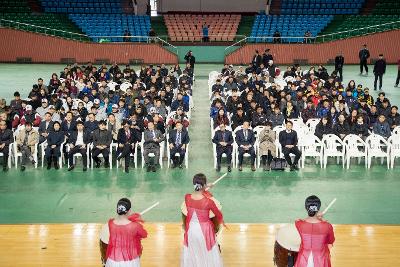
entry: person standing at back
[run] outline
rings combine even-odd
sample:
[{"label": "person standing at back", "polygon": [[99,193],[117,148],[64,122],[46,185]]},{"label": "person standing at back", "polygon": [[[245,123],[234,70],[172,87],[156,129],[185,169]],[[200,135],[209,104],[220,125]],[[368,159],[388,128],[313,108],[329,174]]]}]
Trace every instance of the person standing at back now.
[{"label": "person standing at back", "polygon": [[363,70],[365,67],[366,75],[368,75],[368,70],[367,61],[370,56],[370,53],[368,49],[366,44],[364,44],[362,49],[359,51],[360,67],[360,75],[364,74],[363,73]]},{"label": "person standing at back", "polygon": [[379,54],[379,59],[375,62],[373,71],[375,76],[374,85],[374,90],[377,90],[377,82],[379,78],[379,90],[382,90],[382,83],[383,75],[385,74],[386,70],[386,62],[384,58],[383,60],[383,54]]},{"label": "person standing at back", "polygon": [[343,81],[343,74],[344,58],[342,52],[340,52],[335,58],[335,70],[339,75],[340,81]]},{"label": "person standing at back", "polygon": [[184,58],[186,62],[186,64],[188,64],[188,62],[193,70],[194,70],[195,58],[192,51],[190,50],[185,56]]},{"label": "person standing at back", "polygon": [[398,70],[397,75],[395,86],[396,87],[398,87],[400,80],[400,58],[397,63]]}]

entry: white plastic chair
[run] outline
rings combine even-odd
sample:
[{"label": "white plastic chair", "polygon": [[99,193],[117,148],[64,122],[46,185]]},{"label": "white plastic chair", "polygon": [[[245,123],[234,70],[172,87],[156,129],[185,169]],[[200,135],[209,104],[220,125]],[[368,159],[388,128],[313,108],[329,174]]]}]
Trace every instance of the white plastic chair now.
[{"label": "white plastic chair", "polygon": [[342,159],[342,166],[344,169],[345,153],[345,149],[343,141],[337,136],[333,134],[328,134],[323,136],[322,142],[323,146],[323,150],[324,168],[326,168],[328,159],[328,157],[337,157],[337,162],[339,163],[340,156]]},{"label": "white plastic chair", "polygon": [[372,134],[367,137],[366,141],[367,147],[367,153],[368,163],[367,167],[369,168],[371,167],[372,157],[381,158],[381,164],[383,164],[383,160],[386,158],[387,162],[387,168],[389,168],[389,158],[388,143],[385,139],[385,138],[379,135],[375,134]]},{"label": "white plastic chair", "polygon": [[400,135],[392,135],[392,136],[388,138],[387,143],[388,141],[388,147],[390,159],[390,167],[393,168],[394,168],[394,164],[395,158],[396,158],[400,157]]},{"label": "white plastic chair", "polygon": [[[82,158],[82,154],[80,153],[76,153],[75,155],[74,153],[73,159],[73,163],[76,164],[76,162],[75,158],[79,157]],[[89,154],[89,145],[86,145],[86,151],[87,157],[91,156]],[[70,145],[68,144],[66,144],[66,152],[69,153],[70,149]],[[90,162],[89,158],[87,158],[87,162],[86,167],[89,168],[89,160]],[[69,169],[70,166],[69,161],[67,158],[67,165]]]},{"label": "white plastic chair", "polygon": [[318,137],[313,134],[309,133],[308,135],[304,136],[304,139],[302,139],[300,149],[301,147],[302,157],[301,155],[302,163],[301,165],[303,169],[305,166],[305,161],[306,157],[313,157],[316,159],[316,163],[318,163],[318,159],[319,160],[321,168],[323,167],[323,146],[321,141]]},{"label": "white plastic chair", "polygon": [[393,129],[392,134],[395,135],[399,135],[400,137],[400,126],[397,126]]},{"label": "white plastic chair", "polygon": [[[132,84],[128,82],[125,82],[120,85],[120,90],[123,90],[121,91],[126,92],[127,89],[133,86],[132,85]],[[115,86],[114,87],[115,89]]]},{"label": "white plastic chair", "polygon": [[293,124],[293,130],[296,130],[297,132],[297,129],[303,126],[305,126],[304,122],[303,122],[302,118],[292,118],[294,119],[289,119]]},{"label": "white plastic chair", "polygon": [[389,169],[389,152],[388,141],[383,137],[379,135],[371,133],[367,138],[366,140],[368,160],[368,168],[372,167],[371,166],[373,156],[374,157],[380,157],[381,159],[381,164],[383,164],[384,159],[386,156],[387,162],[387,166]]},{"label": "white plastic chair", "polygon": [[361,158],[364,158],[365,162],[365,167],[367,167],[367,147],[365,142],[358,136],[353,134],[348,134],[343,140],[343,142],[345,146],[345,151],[346,157],[347,169],[349,169],[350,165],[351,158],[356,157],[354,158],[358,158],[358,162],[360,163]]},{"label": "white plastic chair", "polygon": [[279,140],[279,136],[280,132],[285,130],[286,128],[286,127],[282,125],[278,125],[273,128],[274,133],[275,131],[276,137],[275,143],[277,151],[276,152],[277,157],[281,157],[283,156],[282,152],[282,148],[280,143]]},{"label": "white plastic chair", "polygon": [[[109,168],[112,169],[112,151],[113,143],[111,143],[109,147]],[[94,161],[92,156],[90,156],[90,165],[91,169],[93,169]],[[94,146],[92,142],[89,146],[91,152],[90,155],[94,152],[93,151]],[[103,157],[103,155],[101,154],[99,154],[98,157]]]},{"label": "white plastic chair", "polygon": [[306,123],[306,126],[309,128],[310,132],[314,134],[315,132],[316,127],[319,122],[320,122],[320,118],[310,118],[312,119],[308,119]]}]

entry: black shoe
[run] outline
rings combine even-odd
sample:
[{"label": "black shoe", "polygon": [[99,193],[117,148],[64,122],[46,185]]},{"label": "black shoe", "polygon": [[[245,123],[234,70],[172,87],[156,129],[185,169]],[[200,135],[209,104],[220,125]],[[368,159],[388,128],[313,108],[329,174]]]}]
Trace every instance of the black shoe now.
[{"label": "black shoe", "polygon": [[68,171],[72,171],[75,167],[74,165],[70,165],[70,168],[69,166]]},{"label": "black shoe", "polygon": [[232,170],[231,166],[229,165],[227,169],[229,173],[230,172],[232,171]]},{"label": "black shoe", "polygon": [[8,167],[6,166],[3,167],[3,172],[7,172],[8,171]]},{"label": "black shoe", "polygon": [[26,167],[22,165],[21,168],[22,173],[24,170],[25,172]]},{"label": "black shoe", "polygon": [[156,166],[152,166],[152,172],[156,172]]},{"label": "black shoe", "polygon": [[149,164],[147,167],[147,170],[145,171],[150,172],[152,169],[150,165]]},{"label": "black shoe", "polygon": [[253,172],[256,171],[256,167],[253,165],[252,165],[251,169]]},{"label": "black shoe", "polygon": [[297,172],[299,169],[299,168],[297,164],[295,166],[294,164],[294,168]]},{"label": "black shoe", "polygon": [[48,170],[52,169],[51,168],[51,162],[48,162],[47,169]]},{"label": "black shoe", "polygon": [[32,165],[35,165],[36,163],[36,162],[33,158],[31,161]]},{"label": "black shoe", "polygon": [[181,163],[179,166],[179,169],[183,169],[183,165]]},{"label": "black shoe", "polygon": [[217,166],[216,171],[219,172],[220,172],[221,168],[221,166]]},{"label": "black shoe", "polygon": [[86,172],[87,171],[87,167],[85,167],[87,166],[83,167],[83,171]]},{"label": "black shoe", "polygon": [[125,171],[124,169],[125,173],[129,173],[129,167],[125,167]]},{"label": "black shoe", "polygon": [[101,164],[101,161],[99,160],[97,161],[95,161],[95,168],[100,168]]},{"label": "black shoe", "polygon": [[107,161],[104,165],[105,168],[110,168],[110,165]]},{"label": "black shoe", "polygon": [[239,171],[242,171],[243,169],[241,165],[239,167]]},{"label": "black shoe", "polygon": [[264,171],[270,171],[270,164],[265,164],[263,168]]},{"label": "black shoe", "polygon": [[290,171],[294,171],[295,170],[295,166],[294,165],[290,165]]}]

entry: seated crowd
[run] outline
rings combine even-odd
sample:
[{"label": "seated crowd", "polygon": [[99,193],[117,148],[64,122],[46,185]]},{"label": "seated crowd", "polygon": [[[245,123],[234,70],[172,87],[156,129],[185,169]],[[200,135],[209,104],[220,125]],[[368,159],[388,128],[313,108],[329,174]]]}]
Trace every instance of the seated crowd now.
[{"label": "seated crowd", "polygon": [[[387,138],[391,136],[393,130],[400,125],[400,117],[397,106],[391,104],[384,92],[380,91],[376,100],[371,96],[368,88],[352,80],[346,85],[342,84],[336,72],[329,74],[324,66],[312,67],[304,72],[299,65],[289,66],[283,74],[274,63],[268,48],[264,54],[254,59],[247,68],[240,67],[236,69],[231,65],[225,65],[221,72],[210,73],[209,88],[211,107],[210,113],[211,125],[214,135],[212,140],[216,147],[216,168],[220,171],[222,153],[227,156],[229,172],[231,170],[232,156],[235,151],[234,147],[236,143],[238,158],[238,168],[242,171],[243,154],[249,154],[251,161],[251,169],[255,170],[256,151],[261,158],[264,170],[269,170],[272,159],[277,156],[277,144],[281,146],[284,157],[292,170],[298,169],[297,165],[302,152],[297,148],[298,137],[292,123],[308,125],[311,132],[321,140],[326,134],[335,134],[343,140],[349,134],[357,135],[364,140],[372,133]],[[294,161],[290,158],[290,154],[295,155]],[[257,141],[258,148],[254,147]]]},{"label": "seated crowd", "polygon": [[115,63],[109,68],[104,64],[98,68],[90,63],[86,66],[68,65],[59,75],[53,73],[47,85],[41,77],[33,86],[26,99],[21,98],[20,92],[14,92],[14,98],[8,105],[4,99],[0,99],[0,156],[3,156],[3,170],[7,171],[12,159],[17,167],[18,157],[21,157],[21,171],[25,170],[27,162],[37,165],[38,153],[47,160],[47,169],[51,168],[53,163],[56,169],[61,168],[63,158],[68,165],[68,172],[75,168],[75,156],[81,156],[85,172],[89,166],[100,168],[102,156],[105,168],[112,167],[114,151],[117,162],[124,159],[126,172],[129,172],[131,157],[135,157],[135,166],[137,161],[137,149],[140,148],[148,171],[156,171],[157,164],[162,163],[165,141],[170,152],[168,157],[172,162],[173,167],[183,167],[183,162],[189,141],[188,129],[190,122],[191,95],[193,88],[193,70],[189,63],[183,71],[176,65],[168,69],[164,64],[157,66],[144,66],[137,72],[128,65],[122,69]]}]

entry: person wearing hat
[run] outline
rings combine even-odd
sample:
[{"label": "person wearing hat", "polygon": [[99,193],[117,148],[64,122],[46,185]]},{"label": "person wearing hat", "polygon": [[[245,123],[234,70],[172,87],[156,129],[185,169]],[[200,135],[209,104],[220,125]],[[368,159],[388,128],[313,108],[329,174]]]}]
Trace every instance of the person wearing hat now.
[{"label": "person wearing hat", "polygon": [[117,150],[117,161],[124,159],[125,161],[125,172],[129,174],[130,159],[131,155],[134,155],[135,151],[135,145],[141,141],[141,132],[134,128],[131,128],[131,123],[127,120],[123,120],[122,123],[122,128],[118,130],[117,145],[118,143]]},{"label": "person wearing hat", "polygon": [[87,171],[87,148],[90,142],[90,132],[87,131],[84,127],[84,123],[81,121],[77,121],[76,128],[76,130],[72,132],[67,142],[69,149],[67,156],[68,157],[69,165],[68,171],[72,171],[75,167],[74,159],[74,155],[78,153],[81,154],[83,163],[83,171]]},{"label": "person wearing hat", "polygon": [[364,88],[364,90],[363,97],[367,104],[367,105],[372,106],[374,103],[374,99],[369,93],[369,88],[368,87]]},{"label": "person wearing hat", "polygon": [[18,152],[21,152],[22,156],[21,161],[21,171],[24,171],[28,159],[30,160],[32,164],[36,163],[34,160],[33,154],[35,150],[35,147],[39,140],[39,136],[37,132],[32,128],[32,123],[28,122],[27,122],[24,129],[19,130],[16,139],[16,141]]},{"label": "person wearing hat", "polygon": [[379,90],[382,90],[382,85],[383,75],[385,74],[386,70],[386,62],[384,58],[383,59],[383,54],[379,54],[379,57],[377,61],[375,62],[373,72],[375,76],[374,83],[374,90],[377,90],[377,82],[379,78]]},{"label": "person wearing hat", "polygon": [[105,168],[109,168],[110,166],[109,164],[110,146],[112,142],[112,133],[107,129],[107,125],[106,121],[100,121],[99,124],[99,129],[96,129],[93,133],[93,142],[92,157],[96,165],[95,166],[96,168],[100,168],[101,162],[101,161],[98,157],[101,153],[103,156],[105,161],[104,164],[105,164]]},{"label": "person wearing hat", "polygon": [[14,141],[13,134],[12,130],[8,129],[7,128],[7,122],[3,120],[1,121],[0,122],[0,151],[3,155],[3,164],[2,164],[4,172],[8,170],[8,166],[9,152],[10,145],[12,145]]},{"label": "person wearing hat", "polygon": [[117,217],[109,220],[107,226],[109,240],[106,253],[106,261],[105,266],[110,267],[120,267],[124,266],[128,267],[140,267],[140,258],[142,254],[142,248],[141,240],[147,237],[147,232],[143,226],[143,221],[138,213],[133,213],[131,209],[131,204],[130,200],[126,198],[123,198],[118,201],[116,209]]},{"label": "person wearing hat", "polygon": [[34,127],[38,127],[40,123],[41,119],[40,115],[34,111],[31,105],[26,105],[24,113],[19,122],[20,125],[24,125],[28,122],[32,123],[33,128]]},{"label": "person wearing hat", "polygon": [[368,70],[367,61],[370,56],[370,53],[368,49],[366,44],[364,44],[362,48],[359,52],[360,66],[360,75],[364,74],[363,73],[363,70],[365,67],[366,75],[368,75]]},{"label": "person wearing hat", "polygon": [[48,100],[45,98],[44,97],[41,101],[41,106],[36,109],[36,111],[42,119],[44,117],[45,113],[47,113],[49,109]]}]

